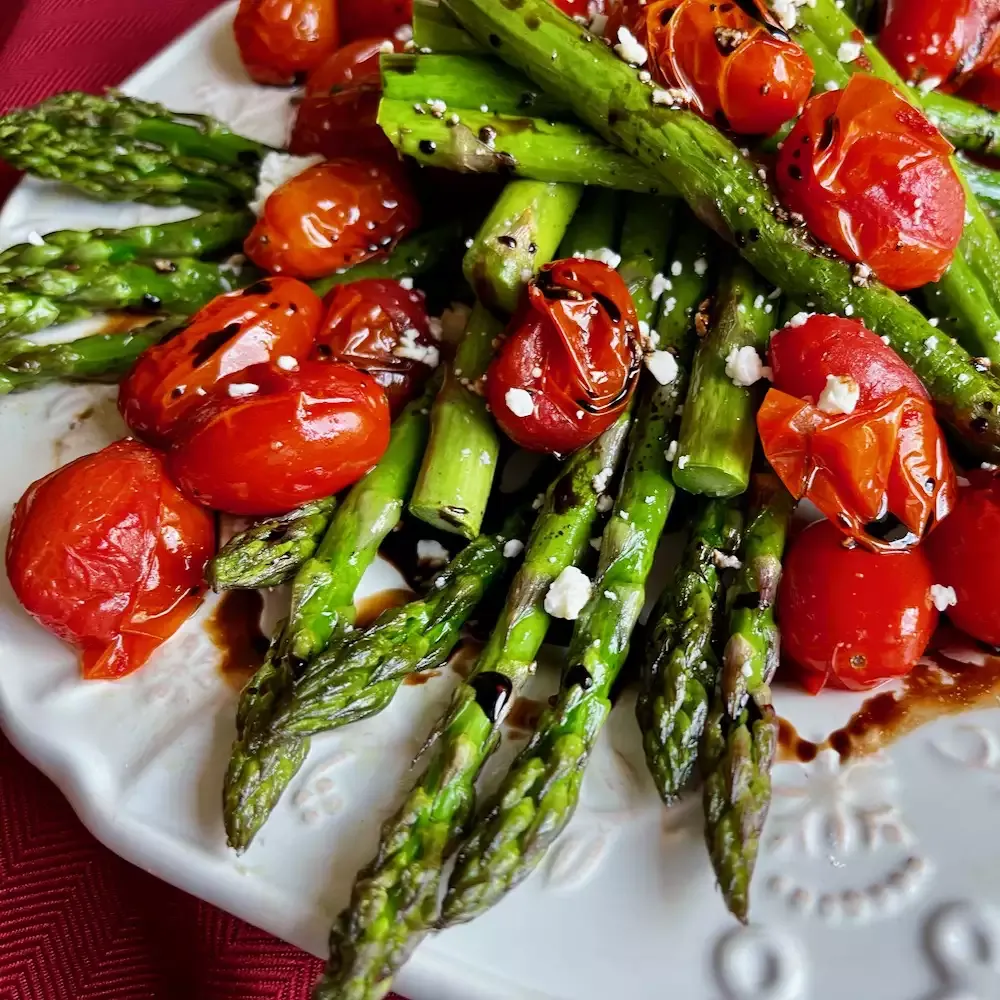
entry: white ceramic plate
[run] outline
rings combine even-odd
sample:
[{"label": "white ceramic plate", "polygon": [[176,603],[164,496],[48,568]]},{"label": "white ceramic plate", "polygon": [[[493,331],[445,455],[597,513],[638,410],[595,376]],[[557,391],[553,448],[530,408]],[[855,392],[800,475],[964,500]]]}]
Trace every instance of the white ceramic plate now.
[{"label": "white ceramic plate", "polygon": [[[729,918],[715,887],[702,842],[699,796],[665,812],[646,773],[627,695],[612,715],[589,769],[578,814],[538,871],[485,918],[425,941],[399,978],[398,989],[414,1000],[619,1000],[990,1000],[1000,995],[1000,709],[940,720],[878,755],[841,768],[829,751],[810,765],[782,764],[775,769],[775,800],[755,881],[752,925],[742,929]],[[235,693],[217,670],[217,653],[200,626],[210,608],[183,628],[140,672],[116,683],[81,683],[72,652],[22,614],[4,577],[0,584],[0,721],[18,748],[57,782],[93,833],[113,850],[168,881],[320,956],[331,919],[347,900],[354,871],[374,853],[381,821],[410,782],[409,763],[455,683],[448,671],[422,687],[405,687],[383,716],[315,740],[311,757],[251,850],[239,861],[224,847],[219,790],[233,733]],[[220,8],[138,74],[126,89],[178,109],[210,111],[243,131],[280,143],[288,117],[287,93],[255,87],[241,71],[229,30],[233,5]],[[32,480],[123,435],[111,388],[55,387],[0,401],[0,530],[6,539],[11,505]],[[187,214],[131,205],[99,206],[55,185],[28,181],[15,192],[0,217],[0,247],[20,241],[32,230],[131,224]],[[827,693],[816,699],[781,691],[777,708],[808,738],[820,739],[847,720],[861,698]],[[363,593],[399,584],[393,570],[382,563],[365,576]],[[486,786],[519,743],[511,736],[484,778]],[[542,673],[536,694],[548,695],[557,677]]]}]

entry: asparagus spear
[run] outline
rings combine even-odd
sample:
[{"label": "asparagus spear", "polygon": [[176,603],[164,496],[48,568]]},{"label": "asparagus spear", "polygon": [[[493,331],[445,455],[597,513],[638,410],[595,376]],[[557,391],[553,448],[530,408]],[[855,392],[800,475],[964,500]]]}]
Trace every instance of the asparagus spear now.
[{"label": "asparagus spear", "polygon": [[515,578],[497,626],[468,680],[457,688],[451,705],[429,742],[430,761],[400,810],[384,825],[378,855],[357,877],[349,907],[335,920],[330,939],[331,958],[314,996],[319,1000],[376,997],[387,993],[393,974],[437,920],[438,890],[444,861],[473,807],[475,777],[500,740],[499,726],[531,671],[550,619],[542,605],[549,587],[563,569],[573,565],[584,552],[596,514],[597,497],[591,479],[605,467],[616,466],[630,419],[626,413],[602,437],[573,456],[548,492],[528,542],[524,563]]},{"label": "asparagus spear", "polygon": [[631,195],[626,198],[620,246],[621,261],[617,270],[629,289],[641,328],[651,328],[660,310],[658,300],[653,297],[653,281],[666,267],[667,254],[674,228],[674,217],[677,206],[675,200],[639,195]]},{"label": "asparagus spear", "polygon": [[713,496],[733,496],[747,490],[756,435],[756,413],[761,397],[761,384],[746,386],[738,383],[730,373],[740,351],[748,347],[761,354],[766,354],[769,331],[774,327],[767,308],[774,308],[766,299],[767,290],[747,265],[736,259],[720,284],[716,304],[716,314],[707,336],[703,338],[696,353],[689,392],[685,407],[673,472],[675,483],[688,492]]},{"label": "asparagus spear", "polygon": [[660,599],[650,619],[649,636],[636,711],[649,768],[663,800],[669,804],[684,790],[692,774],[716,681],[717,667],[711,644],[720,589],[720,565],[736,554],[743,522],[738,508],[732,500],[710,499],[703,502],[673,580]]},{"label": "asparagus spear", "polygon": [[461,848],[444,903],[442,925],[468,921],[481,914],[529,875],[572,817],[590,754],[611,708],[610,691],[627,657],[630,637],[645,600],[645,582],[675,494],[663,448],[679,397],[674,385],[662,386],[647,378],[631,436],[629,457],[618,498],[603,534],[599,568],[592,599],[576,624],[557,702],[545,712],[531,740],[512,765],[500,787]]},{"label": "asparagus spear", "polygon": [[326,532],[336,504],[334,496],[305,504],[284,515],[259,521],[232,537],[210,562],[206,571],[206,579],[214,591],[275,587],[291,579],[316,550]]},{"label": "asparagus spear", "polygon": [[159,105],[112,92],[103,97],[71,91],[50,98],[33,107],[12,112],[0,119],[0,157],[16,168],[41,177],[67,183],[100,200],[129,200],[161,205],[189,204],[195,207],[214,208],[247,204],[252,197],[258,180],[258,166],[270,147],[234,134],[218,121],[202,115],[175,113]]},{"label": "asparagus spear", "polygon": [[596,253],[604,249],[613,250],[619,245],[622,223],[622,199],[618,192],[600,189],[584,190],[580,211],[575,214],[566,230],[558,249],[559,259]]},{"label": "asparagus spear", "polygon": [[295,684],[291,696],[275,718],[273,728],[288,735],[304,735],[334,729],[377,713],[389,704],[406,675],[436,668],[447,660],[467,620],[487,592],[517,561],[504,553],[508,542],[523,538],[533,513],[529,504],[522,504],[507,518],[499,533],[483,534],[468,544],[435,579],[432,588],[424,598],[383,613],[369,629],[349,636],[339,647],[331,648],[312,661]]},{"label": "asparagus spear", "polygon": [[182,326],[185,321],[183,317],[170,317],[133,331],[116,334],[96,334],[65,343],[42,345],[23,339],[9,339],[0,343],[0,395],[35,388],[55,380],[88,381],[112,380],[126,373],[145,350]]},{"label": "asparagus spear", "polygon": [[81,305],[57,301],[50,298],[25,292],[9,290],[0,290],[0,337],[11,334],[31,334],[55,325],[68,323],[91,315],[91,309]]},{"label": "asparagus spear", "polygon": [[741,253],[765,278],[792,296],[831,312],[851,311],[877,332],[889,336],[893,346],[918,374],[936,402],[939,415],[983,458],[1000,456],[1000,380],[978,370],[970,355],[945,337],[930,352],[925,347],[934,330],[916,308],[875,281],[858,282],[847,263],[818,254],[805,231],[787,220],[753,161],[743,157],[735,145],[710,124],[694,114],[654,102],[654,91],[639,80],[638,72],[584,32],[546,0],[522,0],[514,6],[487,0],[447,0],[447,6],[476,38],[485,43],[493,34],[501,44],[494,51],[551,93],[569,103],[584,122],[668,178],[700,218],[738,245]]},{"label": "asparagus spear", "polygon": [[430,440],[408,510],[415,516],[439,529],[474,538],[478,535],[492,486],[499,453],[499,435],[481,394],[481,383],[494,353],[494,342],[503,330],[502,322],[483,303],[491,302],[513,312],[531,275],[552,257],[580,199],[580,187],[553,185],[530,181],[517,181],[507,184],[466,253],[464,268],[479,296],[465,334],[432,409]]},{"label": "asparagus spear", "polygon": [[206,212],[192,219],[157,226],[147,225],[124,230],[100,229],[89,231],[62,231],[48,234],[38,243],[19,244],[0,252],[0,283],[9,284],[41,269],[123,264],[138,261],[148,262],[178,258],[207,256],[240,244],[252,226],[253,214],[240,210]]},{"label": "asparagus spear", "polygon": [[413,41],[418,50],[431,50],[445,52],[476,52],[480,50],[478,45],[458,24],[455,20],[437,0],[414,0],[412,16]]},{"label": "asparagus spear", "polygon": [[722,673],[703,738],[701,766],[705,780],[704,797],[707,845],[722,892],[731,911],[743,922],[747,918],[750,884],[760,838],[770,801],[770,770],[777,741],[777,719],[770,703],[769,685],[778,661],[779,639],[773,613],[793,500],[774,475],[769,472],[755,476],[748,525],[741,554],[742,567],[726,595],[729,637],[724,649]]},{"label": "asparagus spear", "polygon": [[376,468],[353,486],[337,510],[317,551],[299,568],[294,581],[290,616],[273,638],[266,660],[241,693],[237,714],[237,733],[224,785],[224,817],[229,844],[240,853],[247,848],[305,759],[309,741],[275,735],[270,730],[275,710],[295,679],[329,642],[346,634],[354,619],[353,595],[366,568],[371,564],[383,539],[397,522],[415,475],[427,436],[427,410],[434,386],[430,385],[422,398],[410,403],[394,423],[390,443]]},{"label": "asparagus spear", "polygon": [[1000,116],[994,111],[956,96],[934,90],[927,93],[921,93],[920,100],[928,117],[957,148],[964,151],[992,157],[1000,155]]}]

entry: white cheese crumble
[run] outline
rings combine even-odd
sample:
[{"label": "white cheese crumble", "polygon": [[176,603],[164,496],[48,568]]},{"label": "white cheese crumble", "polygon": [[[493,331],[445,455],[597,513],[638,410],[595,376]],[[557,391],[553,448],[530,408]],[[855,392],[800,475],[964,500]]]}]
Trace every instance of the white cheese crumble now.
[{"label": "white cheese crumble", "polygon": [[258,385],[254,383],[230,383],[227,389],[228,395],[233,398],[241,398],[255,394],[259,389]]},{"label": "white cheese crumble", "polygon": [[844,41],[839,46],[837,52],[837,57],[839,61],[846,63],[852,62],[859,58],[863,50],[863,46],[860,42],[850,41]]},{"label": "white cheese crumble", "polygon": [[449,551],[437,540],[422,539],[417,541],[416,549],[418,562],[433,567],[438,567],[446,565],[450,558]]},{"label": "white cheese crumble", "polygon": [[795,328],[803,325],[815,314],[813,313],[801,311],[791,317],[787,322],[786,326]]},{"label": "white cheese crumble", "polygon": [[515,416],[522,417],[526,417],[530,415],[534,412],[534,404],[531,394],[522,388],[512,388],[507,390],[505,397],[505,402],[508,408]]},{"label": "white cheese crumble", "polygon": [[323,162],[325,158],[321,155],[297,156],[282,152],[269,152],[261,162],[254,198],[248,206],[258,217],[262,215],[266,201],[275,190],[304,171],[317,164]]},{"label": "white cheese crumble", "polygon": [[279,368],[286,371],[293,371],[298,370],[299,365],[298,361],[294,357],[287,355],[282,355],[277,358],[276,363]]},{"label": "white cheese crumble", "polygon": [[937,88],[944,81],[939,77],[927,77],[920,82],[917,86],[920,91],[925,94],[929,93]]},{"label": "white cheese crumble", "polygon": [[592,487],[596,493],[601,494],[605,492],[608,483],[613,473],[613,467],[603,467],[592,479]]},{"label": "white cheese crumble", "polygon": [[681,275],[683,271],[683,266],[682,261],[676,260],[672,262],[670,270],[672,275],[676,277]]},{"label": "white cheese crumble", "polygon": [[690,455],[681,455],[677,460],[676,464],[679,470],[683,470],[688,464],[690,460]]},{"label": "white cheese crumble", "polygon": [[582,256],[586,259],[594,260],[602,263],[614,269],[618,267],[621,262],[621,255],[611,249],[606,247],[594,249],[585,251]]},{"label": "white cheese crumble", "polygon": [[405,290],[409,291],[413,289],[414,285],[414,279],[411,277],[406,277],[399,279],[399,285]]},{"label": "white cheese crumble", "polygon": [[502,551],[505,558],[515,558],[521,554],[524,549],[524,543],[518,539],[510,539],[505,544]]},{"label": "white cheese crumble", "polygon": [[630,65],[641,66],[646,63],[648,56],[646,48],[641,45],[627,27],[622,26],[617,31],[618,42],[614,47],[616,54]]},{"label": "white cheese crumble", "polygon": [[41,235],[36,231],[32,230],[27,234],[27,242],[33,246],[40,247],[45,246],[45,241]]},{"label": "white cheese crumble", "polygon": [[544,608],[547,613],[554,617],[572,621],[577,619],[590,598],[592,590],[592,581],[580,570],[573,565],[564,569],[549,587],[544,600]]},{"label": "white cheese crumble", "polygon": [[617,601],[617,595],[613,591],[609,590],[604,590],[603,593],[604,598],[611,601]]},{"label": "white cheese crumble", "polygon": [[708,262],[706,258],[702,257],[695,260],[693,264],[693,268],[696,275],[700,277],[704,276],[706,274],[708,266]]},{"label": "white cheese crumble", "polygon": [[676,457],[678,448],[678,440],[672,440],[664,452],[664,456],[667,462],[673,462]]},{"label": "white cheese crumble", "polygon": [[434,369],[440,363],[440,353],[437,347],[433,345],[425,345],[418,342],[419,332],[412,327],[402,332],[399,344],[392,350],[394,356],[422,363]]},{"label": "white cheese crumble", "polygon": [[771,7],[773,13],[778,19],[783,28],[788,31],[794,28],[798,22],[798,8],[804,6],[815,6],[815,0],[772,0]]},{"label": "white cheese crumble", "polygon": [[930,587],[930,595],[935,608],[940,612],[945,612],[950,607],[957,605],[957,596],[954,587],[935,584]]},{"label": "white cheese crumble", "polygon": [[672,282],[661,273],[657,273],[652,280],[650,286],[650,296],[653,301],[658,301],[665,291],[672,290]]},{"label": "white cheese crumble", "polygon": [[827,375],[826,385],[820,395],[818,402],[819,409],[825,413],[833,415],[850,414],[854,412],[859,399],[860,389],[858,383],[850,376]]},{"label": "white cheese crumble", "polygon": [[662,350],[656,350],[646,355],[644,359],[646,366],[658,383],[662,385],[667,385],[675,381],[678,375],[678,367],[675,357],[670,351]]},{"label": "white cheese crumble", "polygon": [[757,351],[750,345],[733,349],[726,358],[725,373],[737,387],[748,387],[759,381],[765,375],[765,368]]},{"label": "white cheese crumble", "polygon": [[741,568],[742,564],[739,558],[717,549],[713,551],[712,559],[715,566],[720,569],[730,569],[737,570]]},{"label": "white cheese crumble", "polygon": [[611,509],[613,505],[613,500],[611,496],[607,494],[602,494],[598,499],[596,507],[599,513],[605,513]]}]

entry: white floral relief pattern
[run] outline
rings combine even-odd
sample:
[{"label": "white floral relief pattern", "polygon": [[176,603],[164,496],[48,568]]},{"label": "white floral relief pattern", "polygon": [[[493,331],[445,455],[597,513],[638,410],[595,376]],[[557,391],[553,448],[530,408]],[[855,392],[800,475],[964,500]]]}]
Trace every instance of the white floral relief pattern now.
[{"label": "white floral relief pattern", "polygon": [[[765,838],[765,848],[772,870],[783,862],[824,860],[829,863],[814,876],[793,875],[783,866],[761,879],[770,894],[783,900],[791,911],[833,924],[844,922],[863,923],[892,916],[915,901],[932,872],[931,862],[916,849],[916,838],[903,819],[896,801],[898,788],[894,765],[888,755],[878,754],[842,764],[834,751],[824,751],[812,762],[795,770],[785,764],[776,770],[772,813]],[[864,866],[846,865],[846,860],[864,859]]]},{"label": "white floral relief pattern", "polygon": [[963,901],[946,904],[932,914],[927,924],[925,943],[930,960],[941,986],[939,990],[919,1000],[993,1000],[1000,995],[1000,925],[996,911],[984,905]]},{"label": "white floral relief pattern", "polygon": [[713,958],[714,975],[723,1000],[805,1000],[808,979],[806,963],[799,945],[789,934],[773,929],[752,925],[734,929],[723,936],[716,945]]}]

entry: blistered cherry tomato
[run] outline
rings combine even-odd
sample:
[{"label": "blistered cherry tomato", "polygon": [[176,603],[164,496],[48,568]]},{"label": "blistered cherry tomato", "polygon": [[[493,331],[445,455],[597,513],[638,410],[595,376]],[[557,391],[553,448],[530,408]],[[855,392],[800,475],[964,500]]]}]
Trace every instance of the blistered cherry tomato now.
[{"label": "blistered cherry tomato", "polygon": [[200,403],[216,382],[250,366],[282,358],[297,361],[307,357],[322,318],[323,304],[307,284],[293,278],[265,278],[242,290],[217,297],[195,315],[187,326],[145,352],[120,386],[118,404],[124,420],[134,433],[156,444],[165,444],[180,419]]},{"label": "blistered cherry tomato", "polygon": [[777,183],[787,208],[802,214],[812,233],[850,261],[863,262],[889,287],[902,291],[938,280],[950,263],[964,227],[965,193],[950,161],[951,145],[919,111],[908,104],[890,84],[865,74],[855,74],[844,89],[814,96],[781,148],[777,168]]},{"label": "blistered cherry tomato", "polygon": [[166,476],[160,454],[135,440],[124,440],[75,461],[31,485],[17,504],[6,554],[7,573],[19,601],[31,615],[54,634],[80,648],[82,674],[87,678],[116,678],[135,670],[190,616],[200,603],[204,565],[215,550],[214,518],[181,495]]},{"label": "blistered cherry tomato", "polygon": [[203,406],[192,413],[175,434],[168,456],[169,473],[186,494],[206,506],[236,514],[260,516],[286,512],[305,502],[333,494],[350,485],[376,464],[388,444],[390,421],[389,408],[385,393],[370,376],[349,366],[305,360],[293,371],[267,365],[254,366],[217,384]]},{"label": "blistered cherry tomato", "polygon": [[253,80],[263,84],[289,85],[318,66],[340,43],[336,0],[241,0],[234,24],[234,32],[243,62]]},{"label": "blistered cherry tomato", "polygon": [[585,19],[588,23],[596,16],[605,15],[606,5],[605,0],[552,0],[554,6],[571,17]]},{"label": "blistered cherry tomato", "polygon": [[376,123],[382,88],[379,60],[381,54],[394,48],[393,40],[382,38],[367,38],[346,45],[330,56],[309,76],[304,97],[298,108],[289,147],[294,155],[319,153],[329,159],[350,155],[362,157],[394,155],[392,144]]},{"label": "blistered cherry tomato", "polygon": [[1000,31],[1000,1],[992,0],[887,0],[883,26],[878,37],[878,47],[907,83],[953,90],[988,57],[994,48]]},{"label": "blistered cherry tomato", "polygon": [[314,279],[388,252],[396,242],[420,223],[420,207],[401,164],[389,161],[368,162],[346,158],[314,165],[276,189],[265,202],[263,213],[245,241],[245,253],[259,266],[273,273]]},{"label": "blistered cherry tomato", "polygon": [[713,0],[659,0],[645,7],[645,43],[649,51],[650,67],[662,84],[683,90],[692,109],[721,127],[742,134],[770,134],[799,114],[809,97],[815,69],[805,51],[770,20],[752,14],[738,3],[719,3]]},{"label": "blistered cherry tomato", "polygon": [[345,42],[376,36],[393,36],[412,21],[412,0],[340,0],[339,4],[342,33]]},{"label": "blistered cherry tomato", "polygon": [[1000,111],[1000,55],[972,72],[958,93],[962,97],[996,111]]},{"label": "blistered cherry tomato", "polygon": [[843,535],[828,520],[810,524],[792,544],[786,556],[777,606],[784,658],[796,668],[805,687],[814,694],[827,684],[859,691],[911,671],[926,648],[939,618],[929,591],[935,581],[930,564],[922,548],[888,554],[876,554],[859,547],[845,547]]},{"label": "blistered cherry tomato", "polygon": [[329,294],[327,312],[316,340],[313,354],[315,358],[348,364],[371,375],[386,392],[392,413],[396,414],[418,391],[422,383],[438,364],[439,352],[429,331],[429,323],[422,292],[404,288],[395,280],[369,279],[340,286]]},{"label": "blistered cherry tomato", "polygon": [[1000,646],[1000,601],[996,600],[1000,584],[1000,481],[995,474],[975,470],[969,473],[971,485],[960,489],[957,504],[952,512],[929,536],[925,548],[933,570],[935,584],[954,588],[956,603],[947,609],[947,615],[956,626],[975,638],[994,646]]},{"label": "blistered cherry tomato", "polygon": [[628,288],[617,272],[601,262],[568,258],[545,266],[529,287],[526,305],[513,319],[500,352],[489,368],[487,382],[488,401],[500,426],[516,444],[531,450],[565,455],[592,441],[615,421],[628,402],[637,380],[640,355],[637,343],[638,321]]}]

